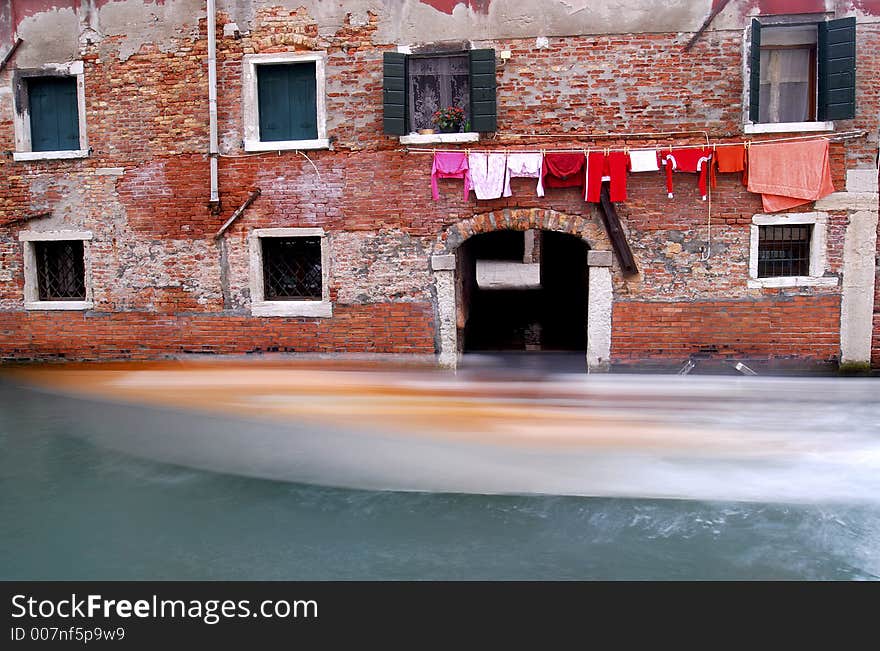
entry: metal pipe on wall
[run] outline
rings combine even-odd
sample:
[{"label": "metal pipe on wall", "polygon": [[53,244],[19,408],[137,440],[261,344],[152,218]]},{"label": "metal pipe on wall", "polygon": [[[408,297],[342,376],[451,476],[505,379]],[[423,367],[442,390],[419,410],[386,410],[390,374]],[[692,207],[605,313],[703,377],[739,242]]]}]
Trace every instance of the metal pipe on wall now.
[{"label": "metal pipe on wall", "polygon": [[208,63],[209,105],[209,141],[210,177],[210,200],[212,204],[219,202],[218,163],[219,145],[218,147],[217,91],[216,44],[216,0],[207,0]]}]

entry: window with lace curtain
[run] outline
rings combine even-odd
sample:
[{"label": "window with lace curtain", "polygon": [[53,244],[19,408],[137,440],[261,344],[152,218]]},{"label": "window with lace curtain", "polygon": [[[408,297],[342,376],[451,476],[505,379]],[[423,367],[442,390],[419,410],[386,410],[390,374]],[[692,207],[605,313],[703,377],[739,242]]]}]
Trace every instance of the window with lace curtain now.
[{"label": "window with lace curtain", "polygon": [[409,63],[408,87],[411,129],[415,130],[435,128],[431,120],[432,114],[440,108],[455,106],[463,108],[465,112],[465,124],[470,122],[470,82],[469,59],[467,54],[423,57],[412,56]]}]

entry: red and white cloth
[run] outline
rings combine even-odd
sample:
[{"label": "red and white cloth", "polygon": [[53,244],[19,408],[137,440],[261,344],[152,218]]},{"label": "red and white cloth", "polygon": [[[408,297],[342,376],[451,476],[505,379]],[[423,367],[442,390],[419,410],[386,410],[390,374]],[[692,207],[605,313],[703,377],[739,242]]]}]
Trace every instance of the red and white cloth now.
[{"label": "red and white cloth", "polygon": [[665,167],[667,191],[669,199],[674,197],[673,184],[673,172],[699,173],[699,187],[702,200],[706,200],[708,196],[707,179],[713,152],[708,148],[685,148],[658,152],[659,163]]}]

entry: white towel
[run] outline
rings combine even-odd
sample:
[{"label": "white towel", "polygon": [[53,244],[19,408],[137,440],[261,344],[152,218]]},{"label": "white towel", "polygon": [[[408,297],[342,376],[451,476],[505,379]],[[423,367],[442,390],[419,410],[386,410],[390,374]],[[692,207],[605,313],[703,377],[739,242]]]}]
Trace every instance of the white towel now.
[{"label": "white towel", "polygon": [[659,170],[656,150],[651,149],[649,150],[630,150],[631,172],[646,172]]}]

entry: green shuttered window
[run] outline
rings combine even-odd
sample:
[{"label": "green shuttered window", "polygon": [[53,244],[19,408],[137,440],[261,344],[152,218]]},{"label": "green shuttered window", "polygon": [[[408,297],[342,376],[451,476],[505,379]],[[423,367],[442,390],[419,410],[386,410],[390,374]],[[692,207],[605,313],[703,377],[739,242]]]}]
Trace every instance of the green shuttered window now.
[{"label": "green shuttered window", "polygon": [[763,25],[755,18],[751,23],[751,38],[749,96],[749,120],[754,123],[778,123],[851,119],[855,117],[856,37],[855,17],[809,24]]},{"label": "green shuttered window", "polygon": [[495,54],[493,49],[469,50],[460,54],[412,55],[386,51],[383,58],[383,132],[390,135],[404,135],[422,128],[431,128],[430,115],[438,108],[448,105],[458,105],[464,108],[470,132],[491,132],[497,129]]},{"label": "green shuttered window", "polygon": [[257,72],[259,115],[260,141],[281,141],[312,140],[318,138],[316,84],[316,66],[314,62],[301,62],[303,63],[257,65]]},{"label": "green shuttered window", "polygon": [[67,151],[80,149],[78,103],[76,77],[35,77],[27,79],[28,104],[30,116],[31,150],[36,152],[49,151]]}]

